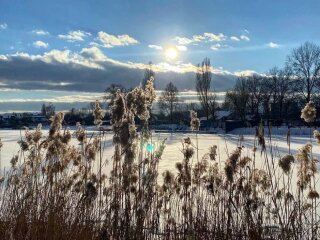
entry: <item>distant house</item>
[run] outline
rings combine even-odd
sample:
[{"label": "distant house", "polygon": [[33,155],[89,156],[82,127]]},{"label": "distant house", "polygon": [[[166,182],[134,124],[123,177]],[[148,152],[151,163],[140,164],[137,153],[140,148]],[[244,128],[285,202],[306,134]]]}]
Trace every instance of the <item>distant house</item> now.
[{"label": "distant house", "polygon": [[211,128],[221,128],[225,129],[225,121],[229,119],[231,116],[231,115],[230,111],[226,111],[220,110],[218,111],[216,111],[215,118],[214,122],[213,120],[212,122],[212,116],[209,116],[209,120],[208,121],[206,117],[202,117],[198,120],[200,120],[200,128],[201,130],[205,130]]},{"label": "distant house", "polygon": [[48,121],[47,117],[39,113],[31,113],[27,115],[26,114],[26,118],[29,118],[32,123],[36,123],[36,124],[40,123],[44,123],[48,122]]},{"label": "distant house", "polygon": [[23,117],[23,113],[4,113],[0,115],[0,120],[5,121],[12,119],[21,119]]},{"label": "distant house", "polygon": [[6,127],[19,128],[23,126],[25,126],[36,125],[40,123],[45,124],[43,123],[48,123],[48,118],[39,113],[32,113],[26,112],[24,113],[6,113],[0,114],[0,127]]},{"label": "distant house", "polygon": [[217,111],[216,114],[216,124],[215,124],[217,128],[220,128],[225,129],[225,124],[226,120],[227,120],[231,117],[231,113],[230,111],[226,111],[220,110],[222,111]]}]

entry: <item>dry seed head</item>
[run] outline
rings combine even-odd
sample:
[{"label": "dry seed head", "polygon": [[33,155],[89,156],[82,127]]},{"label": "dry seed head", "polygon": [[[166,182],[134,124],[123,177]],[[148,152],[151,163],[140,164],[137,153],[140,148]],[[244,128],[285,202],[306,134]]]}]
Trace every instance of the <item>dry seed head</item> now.
[{"label": "dry seed head", "polygon": [[81,143],[79,144],[83,144],[86,140],[86,135],[85,130],[78,121],[76,125],[77,126],[76,135],[77,140]]},{"label": "dry seed head", "polygon": [[183,151],[185,159],[189,159],[192,158],[192,157],[194,153],[194,149],[190,147],[186,147],[188,148],[184,149],[184,151]]},{"label": "dry seed head", "polygon": [[61,138],[61,141],[66,144],[68,144],[70,141],[72,136],[71,135],[70,129],[68,127],[66,131],[65,130]]},{"label": "dry seed head", "polygon": [[311,199],[315,199],[319,198],[319,195],[317,191],[313,189],[311,189],[308,194],[308,198]]},{"label": "dry seed head", "polygon": [[86,157],[88,161],[92,161],[95,160],[96,154],[96,148],[93,143],[90,143],[86,145],[86,150],[85,148],[86,156]]},{"label": "dry seed head", "polygon": [[179,172],[182,172],[183,167],[182,163],[178,162],[177,164],[176,162],[176,167]]},{"label": "dry seed head", "polygon": [[209,156],[211,160],[216,160],[217,152],[217,147],[218,146],[214,145],[210,147],[209,150]]},{"label": "dry seed head", "polygon": [[101,109],[99,101],[97,100],[95,103],[95,108],[93,112],[94,118],[94,123],[96,126],[100,126],[102,124],[102,120],[104,116],[103,117],[102,109]]},{"label": "dry seed head", "polygon": [[16,156],[13,156],[10,162],[12,167],[14,168],[16,165],[18,161],[18,155],[14,155]]},{"label": "dry seed head", "polygon": [[123,95],[119,89],[118,90],[116,94],[116,97],[114,101],[114,103],[111,110],[112,120],[113,123],[117,123],[121,121],[124,116],[125,112],[125,101]]},{"label": "dry seed head", "polygon": [[317,143],[320,144],[320,132],[318,130],[314,130],[313,134],[314,132],[314,138],[315,138]]},{"label": "dry seed head", "polygon": [[154,87],[154,77],[151,76],[151,77],[147,82],[145,86],[145,88],[146,102],[148,106],[148,107],[152,107],[151,106],[153,102],[156,98],[156,95]]},{"label": "dry seed head", "polygon": [[184,143],[188,145],[192,145],[190,144],[192,143],[190,137],[186,137],[188,138],[184,138]]},{"label": "dry seed head", "polygon": [[64,114],[61,112],[58,113],[50,118],[51,124],[51,126],[49,132],[49,136],[52,137],[56,135],[60,130],[62,127],[62,123],[64,118]]},{"label": "dry seed head", "polygon": [[174,179],[174,175],[169,171],[167,170],[162,174],[164,179],[164,184],[169,185],[173,184]]},{"label": "dry seed head", "polygon": [[250,157],[246,156],[244,158],[243,156],[240,160],[238,164],[241,168],[244,168],[248,163],[252,161],[252,159]]},{"label": "dry seed head", "polygon": [[22,151],[27,151],[29,149],[29,145],[26,141],[20,140],[22,141],[18,141],[19,144]]},{"label": "dry seed head", "polygon": [[200,126],[200,121],[198,117],[197,118],[197,113],[194,111],[190,111],[190,115],[191,119],[190,124],[192,130],[194,131],[198,131]]},{"label": "dry seed head", "polygon": [[282,157],[279,161],[279,165],[282,170],[287,174],[289,173],[291,169],[291,165],[294,161],[294,157],[291,155],[286,155]]},{"label": "dry seed head", "polygon": [[316,110],[315,105],[311,100],[310,102],[306,104],[306,106],[302,109],[301,114],[301,118],[308,123],[313,122],[315,120],[316,116]]},{"label": "dry seed head", "polygon": [[285,200],[286,202],[294,200],[294,199],[293,195],[289,192],[288,191],[285,195]]}]

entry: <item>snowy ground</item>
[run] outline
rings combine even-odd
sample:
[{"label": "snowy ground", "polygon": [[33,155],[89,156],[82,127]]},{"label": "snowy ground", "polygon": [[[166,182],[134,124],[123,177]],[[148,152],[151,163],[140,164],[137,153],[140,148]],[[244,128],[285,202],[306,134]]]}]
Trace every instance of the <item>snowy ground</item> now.
[{"label": "snowy ground", "polygon": [[[244,154],[251,156],[254,145],[254,133],[253,129],[251,130],[237,129],[239,130],[234,130],[232,134],[197,134],[199,150],[198,155],[200,159],[204,154],[208,152],[209,147],[217,144],[221,163],[227,159],[228,154],[235,150],[237,145],[241,144],[244,148]],[[160,173],[166,170],[175,170],[175,164],[183,159],[181,140],[186,137],[190,137],[196,146],[196,134],[185,133],[154,133],[152,138],[156,141],[159,141],[164,138],[167,138],[165,150],[159,165]],[[18,153],[19,149],[18,141],[24,136],[24,133],[19,130],[0,130],[0,137],[3,143],[3,147],[1,153],[1,167],[7,169],[10,165],[10,161],[13,156]],[[304,130],[299,134],[292,134],[291,139],[291,153],[295,154],[302,146],[311,140],[314,146],[313,149],[313,156],[318,159],[320,159],[320,145],[315,143],[315,139],[310,139],[310,135],[307,134],[309,130]],[[268,148],[272,147],[273,154],[276,159],[283,155],[289,153],[285,131],[275,131],[275,134],[279,133],[282,135],[273,135],[271,144],[268,138],[266,143]],[[112,133],[107,133],[104,139],[104,157],[110,161],[112,160],[113,151],[112,142]],[[259,164],[260,153],[258,150],[257,159],[257,164]],[[243,136],[241,143],[239,143],[240,135]],[[193,160],[196,161],[196,153]]]}]

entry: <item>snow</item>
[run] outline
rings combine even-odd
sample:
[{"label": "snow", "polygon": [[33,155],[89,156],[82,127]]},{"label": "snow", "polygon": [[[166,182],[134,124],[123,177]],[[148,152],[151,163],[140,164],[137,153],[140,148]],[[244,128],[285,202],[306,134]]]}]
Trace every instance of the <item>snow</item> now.
[{"label": "snow", "polygon": [[[191,164],[197,163],[197,155],[199,160],[206,154],[211,146],[216,145],[218,153],[217,160],[222,171],[228,158],[229,154],[233,152],[238,146],[243,146],[242,156],[248,156],[255,160],[255,168],[264,168],[266,163],[271,164],[271,159],[273,159],[277,170],[277,176],[281,176],[283,171],[279,171],[278,160],[282,155],[289,154],[289,149],[287,143],[286,131],[283,129],[278,129],[270,140],[267,135],[267,131],[265,131],[267,154],[262,154],[259,146],[254,156],[252,151],[255,145],[254,129],[235,129],[232,134],[210,134],[180,133],[165,133],[163,132],[153,133],[152,139],[155,146],[166,138],[166,146],[163,154],[158,166],[159,173],[158,182],[161,184],[163,180],[162,173],[167,170],[177,173],[176,167],[176,163],[183,161],[182,146],[182,140],[189,136],[195,148],[198,141],[198,155],[196,149]],[[0,137],[3,143],[3,147],[0,153],[2,171],[7,171],[10,167],[10,161],[13,156],[18,153],[19,149],[18,141],[24,136],[24,131],[16,130],[0,130]],[[316,143],[314,139],[309,137],[310,129],[296,129],[291,136],[290,154],[296,154],[306,143],[311,142],[313,145],[313,157],[320,160],[320,145]],[[112,166],[113,150],[113,146],[112,142],[113,136],[111,132],[106,132],[103,137],[103,163],[106,159],[107,164],[102,170],[108,177]],[[293,170],[291,190],[293,193],[297,188],[297,172],[296,163],[293,163]],[[94,133],[93,128],[88,128],[88,139]],[[98,160],[92,168],[98,170]],[[316,189],[320,192],[320,185],[317,184]],[[71,143],[78,144],[74,138]],[[316,178],[317,183],[320,179],[318,174]],[[44,134],[48,134],[48,130],[43,130]]]},{"label": "snow", "polygon": [[[313,134],[313,130],[315,130],[316,129],[305,127],[295,127],[290,129],[291,136],[301,136],[305,137],[306,136],[310,137],[310,132],[312,136]],[[238,128],[229,132],[229,134],[240,135],[254,135],[255,133],[255,128]],[[288,132],[288,127],[284,126],[280,127],[272,127],[271,130],[272,135],[282,135],[286,136]],[[264,127],[264,132],[267,133],[269,132],[269,128],[268,127]]]},{"label": "snow", "polygon": [[[253,154],[252,150],[254,146],[254,128],[249,129],[237,129],[232,132],[232,134],[200,134],[196,135],[195,133],[153,133],[153,140],[159,142],[166,137],[166,145],[165,150],[159,165],[159,174],[166,170],[170,170],[175,172],[175,164],[183,160],[182,147],[181,141],[186,137],[190,137],[194,145],[197,146],[197,138],[198,140],[198,155],[200,160],[208,151],[209,147],[216,144],[218,147],[219,159],[222,164],[227,159],[229,154],[236,149],[239,145],[244,146],[243,154],[250,156]],[[0,137],[3,143],[3,147],[1,153],[1,167],[8,169],[10,166],[10,161],[13,156],[18,153],[19,149],[18,141],[24,136],[24,132],[19,130],[0,130]],[[320,145],[316,144],[313,138],[310,139],[310,129],[291,129],[291,153],[293,154],[297,153],[299,148],[300,148],[309,142],[313,143],[313,157],[320,159]],[[279,128],[272,137],[271,142],[267,137],[267,130],[265,131],[266,137],[267,152],[270,154],[270,148],[272,147],[273,156],[278,159],[279,157],[289,153],[286,132],[283,128]],[[106,133],[103,139],[104,159],[108,159],[109,165],[112,160],[113,151],[112,138],[112,133]],[[256,156],[256,161],[258,165],[265,161],[263,155],[262,157],[258,148]],[[196,151],[192,161],[197,161],[197,151]],[[91,130],[88,132],[89,136],[92,132]],[[242,140],[240,143],[239,141],[241,135]],[[44,130],[45,135],[48,130]],[[72,142],[76,145],[75,141]]]}]

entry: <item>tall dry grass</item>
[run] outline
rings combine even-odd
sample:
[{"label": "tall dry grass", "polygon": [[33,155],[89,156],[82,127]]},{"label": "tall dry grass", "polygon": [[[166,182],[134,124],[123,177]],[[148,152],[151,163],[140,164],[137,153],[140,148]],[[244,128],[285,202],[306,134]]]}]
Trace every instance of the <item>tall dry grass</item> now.
[{"label": "tall dry grass", "polygon": [[[182,139],[182,150],[181,161],[177,163],[175,172],[167,170],[159,177],[158,165],[165,147],[165,140],[154,148],[146,149],[145,145],[153,146],[153,138],[148,126],[150,112],[155,96],[152,78],[144,88],[139,87],[126,94],[118,92],[112,108],[113,139],[114,151],[112,161],[107,162],[104,152],[104,132],[90,134],[79,124],[75,133],[62,126],[64,114],[60,113],[51,119],[51,125],[48,135],[44,136],[40,125],[35,131],[26,131],[24,138],[20,142],[20,152],[11,159],[11,169],[1,178],[0,193],[0,239],[315,239],[319,238],[319,195],[316,190],[317,180],[317,160],[312,157],[312,144],[306,144],[297,155],[291,155],[288,146],[288,155],[276,157],[276,149],[266,147],[266,141],[272,141],[271,127],[266,134],[262,127],[257,128],[252,154],[248,156],[243,149],[241,138],[237,148],[229,154],[227,159],[221,160],[217,146],[212,146],[204,156],[199,157],[198,142],[193,143],[189,137]],[[97,102],[94,114],[97,126],[101,125],[102,111]],[[191,128],[197,133],[199,126],[197,115],[193,112],[191,116]],[[143,122],[143,129],[137,133],[135,121],[138,117]],[[308,109],[303,111],[303,117],[312,118],[312,111]],[[264,162],[258,166],[256,159],[259,153]],[[110,173],[105,171],[106,165],[110,166]],[[319,133],[315,131],[315,138],[319,139]],[[73,137],[78,144],[71,143]],[[290,145],[290,133],[287,141]]]}]

